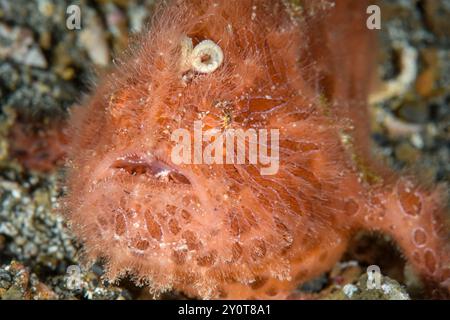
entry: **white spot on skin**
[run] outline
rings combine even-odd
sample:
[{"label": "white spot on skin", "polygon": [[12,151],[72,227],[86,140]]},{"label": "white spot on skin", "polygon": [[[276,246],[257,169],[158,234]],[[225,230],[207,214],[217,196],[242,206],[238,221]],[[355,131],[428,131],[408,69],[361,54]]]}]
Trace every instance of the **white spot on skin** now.
[{"label": "white spot on skin", "polygon": [[179,244],[175,247],[175,250],[180,251],[187,251],[188,249],[187,245],[185,245],[187,244],[183,242]]},{"label": "white spot on skin", "polygon": [[161,171],[156,174],[155,173],[155,177],[159,179],[164,179],[162,180],[166,179],[171,171],[169,170],[163,170]]},{"label": "white spot on skin", "polygon": [[252,21],[256,20],[256,11],[257,7],[255,6],[252,7],[251,19]]},{"label": "white spot on skin", "polygon": [[229,34],[233,34],[233,28],[231,24],[228,24],[227,26],[227,30]]}]

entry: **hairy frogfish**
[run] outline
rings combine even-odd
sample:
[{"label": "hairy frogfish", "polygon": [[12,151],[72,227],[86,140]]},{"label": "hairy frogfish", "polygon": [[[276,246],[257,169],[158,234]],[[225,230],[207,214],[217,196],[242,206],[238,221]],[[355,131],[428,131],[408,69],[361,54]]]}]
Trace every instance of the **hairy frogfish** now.
[{"label": "hairy frogfish", "polygon": [[[155,292],[177,290],[191,297],[225,299],[284,299],[301,284],[331,269],[344,253],[352,236],[359,230],[376,231],[390,236],[417,273],[432,290],[449,291],[450,277],[448,229],[445,225],[446,203],[444,186],[425,186],[409,175],[401,176],[372,159],[367,104],[374,63],[374,34],[366,26],[367,1],[306,0],[299,2],[268,0],[173,0],[159,6],[147,31],[140,35],[110,73],[103,78],[84,105],[74,109],[70,124],[67,183],[68,192],[64,199],[64,212],[74,233],[82,241],[87,261],[103,259],[110,281],[131,273],[137,283],[147,285]],[[275,129],[278,133],[278,169],[272,174],[261,174],[264,164],[256,162],[186,163],[173,161],[174,132],[180,128],[193,134],[196,122],[203,131],[216,130],[215,142],[228,129],[256,132]],[[267,149],[268,154],[275,152],[275,145],[248,138],[243,145]],[[200,146],[205,147],[213,140],[201,139]]]}]

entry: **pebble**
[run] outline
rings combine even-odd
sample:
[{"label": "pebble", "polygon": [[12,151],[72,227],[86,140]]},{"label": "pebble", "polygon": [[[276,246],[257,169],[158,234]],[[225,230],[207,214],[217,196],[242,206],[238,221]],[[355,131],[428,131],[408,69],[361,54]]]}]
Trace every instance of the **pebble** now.
[{"label": "pebble", "polygon": [[39,45],[34,41],[32,31],[26,28],[15,26],[11,27],[3,23],[0,23],[0,59],[11,59],[16,62],[32,67],[47,68],[48,64]]},{"label": "pebble", "polygon": [[345,295],[349,298],[352,298],[353,294],[357,292],[358,290],[358,289],[355,285],[351,284],[348,284],[344,286],[342,290]]},{"label": "pebble", "polygon": [[395,155],[398,160],[409,164],[412,164],[417,161],[420,156],[420,154],[418,150],[413,147],[410,143],[406,142],[401,142],[395,149]]},{"label": "pebble", "polygon": [[99,66],[106,67],[110,62],[110,54],[106,36],[104,29],[105,29],[100,20],[97,16],[92,14],[92,18],[88,20],[85,27],[82,30],[79,38],[81,43],[85,48],[89,57],[93,63]]},{"label": "pebble", "polygon": [[440,1],[432,0],[426,0],[422,1],[426,19],[426,23],[429,28],[440,38],[448,41],[450,34],[450,20],[448,16],[448,12],[450,11],[450,2],[445,0]]}]

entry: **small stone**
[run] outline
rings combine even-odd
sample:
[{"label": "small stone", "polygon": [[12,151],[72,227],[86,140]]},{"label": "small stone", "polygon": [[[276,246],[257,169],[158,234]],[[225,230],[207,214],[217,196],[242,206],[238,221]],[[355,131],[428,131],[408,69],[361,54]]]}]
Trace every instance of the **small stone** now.
[{"label": "small stone", "polygon": [[20,289],[20,288],[14,285],[13,284],[2,296],[2,300],[24,300],[24,294]]},{"label": "small stone", "polygon": [[436,88],[436,83],[439,76],[439,72],[440,66],[438,52],[435,48],[429,48],[421,50],[421,59],[424,65],[424,69],[422,71],[418,76],[415,83],[417,93],[423,97],[429,97],[435,94]]},{"label": "small stone", "polygon": [[423,0],[423,6],[425,13],[425,17],[426,23],[431,30],[439,37],[444,39],[450,36],[449,32],[450,28],[450,20],[448,17],[448,13],[450,10],[450,1]]},{"label": "small stone", "polygon": [[0,59],[11,59],[14,61],[28,66],[42,68],[47,68],[47,62],[40,47],[35,42],[32,35],[32,32],[28,29],[20,27],[11,27],[3,23],[0,23]]},{"label": "small stone", "polygon": [[397,281],[393,280],[386,276],[381,276],[381,281],[378,287],[368,287],[368,276],[365,272],[356,282],[345,285],[341,290],[331,290],[330,294],[324,297],[324,299],[349,300],[410,300],[410,298],[404,287],[400,285]]},{"label": "small stone", "polygon": [[53,4],[48,0],[39,0],[38,6],[39,10],[43,15],[47,17],[51,17],[54,13],[55,12],[55,8]]},{"label": "small stone", "polygon": [[39,43],[42,48],[46,50],[48,50],[51,48],[52,42],[52,37],[50,32],[42,32],[44,33],[40,34]]},{"label": "small stone", "polygon": [[399,112],[399,118],[404,121],[411,124],[423,124],[427,122],[428,120],[429,113],[428,106],[420,103],[413,102],[411,103],[406,103],[400,107]]},{"label": "small stone", "polygon": [[436,75],[435,71],[431,69],[426,69],[419,75],[416,81],[416,89],[419,94],[424,97],[428,97],[431,96],[432,92],[433,92]]},{"label": "small stone", "polygon": [[349,298],[353,298],[352,297],[358,290],[358,289],[355,285],[351,284],[348,284],[344,286],[342,290],[345,295]]},{"label": "small stone", "polygon": [[402,161],[403,162],[412,164],[412,163],[416,162],[420,155],[419,151],[412,147],[410,143],[406,142],[403,142],[398,145],[395,149],[395,154],[398,160]]},{"label": "small stone", "polygon": [[421,135],[417,133],[414,133],[411,137],[411,142],[415,148],[420,149],[422,149],[424,147],[424,143],[423,139]]},{"label": "small stone", "polygon": [[88,20],[87,26],[82,31],[79,38],[81,43],[85,48],[89,57],[94,64],[101,66],[107,66],[110,62],[110,54],[105,32],[100,20],[97,16],[93,16],[92,18]]},{"label": "small stone", "polygon": [[63,79],[68,81],[69,80],[73,79],[75,75],[75,70],[73,68],[69,67],[70,68],[66,68],[59,72],[58,73],[61,77]]}]

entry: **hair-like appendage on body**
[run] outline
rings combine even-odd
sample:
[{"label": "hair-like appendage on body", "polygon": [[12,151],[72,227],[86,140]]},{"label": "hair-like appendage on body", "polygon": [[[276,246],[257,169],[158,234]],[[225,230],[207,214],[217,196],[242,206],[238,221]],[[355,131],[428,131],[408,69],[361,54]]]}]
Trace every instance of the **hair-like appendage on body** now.
[{"label": "hair-like appendage on body", "polygon": [[[105,258],[110,280],[129,272],[157,292],[174,289],[202,298],[284,298],[299,284],[330,269],[340,257],[353,233],[363,227],[391,232],[410,258],[414,255],[409,240],[424,237],[417,229],[417,223],[431,224],[430,218],[438,200],[435,193],[421,193],[421,217],[404,226],[397,208],[401,203],[411,210],[419,203],[403,189],[382,189],[386,184],[384,175],[370,161],[366,103],[372,66],[371,36],[365,26],[366,1],[302,1],[300,7],[273,0],[172,1],[160,7],[151,26],[99,86],[86,106],[74,111],[69,159],[68,192],[65,208],[74,233],[83,241],[87,260]],[[171,158],[171,133],[180,127],[192,132],[196,120],[203,121],[203,129],[280,129],[280,167],[276,175],[260,175],[261,164],[174,164]],[[420,249],[416,267],[423,275],[439,282],[443,281],[443,257],[437,247],[436,237],[426,230],[426,243],[433,251],[432,260],[429,251]],[[377,218],[373,225],[366,221],[376,213]],[[409,226],[416,236],[407,240]]]}]

